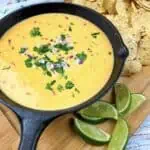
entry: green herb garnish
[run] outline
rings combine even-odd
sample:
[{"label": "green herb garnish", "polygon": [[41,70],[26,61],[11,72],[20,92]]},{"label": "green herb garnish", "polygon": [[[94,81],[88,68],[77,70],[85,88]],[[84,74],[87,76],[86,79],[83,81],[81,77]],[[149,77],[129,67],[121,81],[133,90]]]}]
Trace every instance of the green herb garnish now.
[{"label": "green herb garnish", "polygon": [[67,81],[65,85],[65,88],[68,89],[72,89],[74,87],[74,83],[71,81]]},{"label": "green herb garnish", "polygon": [[87,59],[87,55],[83,52],[76,54],[76,56],[82,63]]},{"label": "green herb garnish", "polygon": [[43,36],[42,35],[40,31],[40,28],[39,27],[35,27],[30,31],[30,35],[33,37],[39,36]]},{"label": "green herb garnish", "polygon": [[48,71],[47,70],[46,74],[51,77],[52,75],[52,73]]},{"label": "green herb garnish", "polygon": [[61,40],[64,41],[66,39],[66,35],[62,34],[59,36],[61,36]]},{"label": "green herb garnish", "polygon": [[75,96],[75,94],[73,92],[72,95],[73,99]]},{"label": "green herb garnish", "polygon": [[92,33],[91,35],[93,38],[97,38],[97,36],[101,33],[99,32],[94,32],[96,33]]},{"label": "green herb garnish", "polygon": [[39,46],[41,47],[36,47],[36,46],[32,49],[40,55],[44,54],[50,51],[51,52],[52,51],[50,47],[49,49],[49,45],[47,44],[43,45]]},{"label": "green herb garnish", "polygon": [[64,89],[62,85],[60,84],[58,84],[57,89],[59,92],[62,92]]},{"label": "green herb garnish", "polygon": [[59,49],[67,53],[69,53],[67,52],[73,49],[73,47],[72,46],[68,46],[68,44],[63,44],[59,43],[54,46],[54,47]]},{"label": "green herb garnish", "polygon": [[33,66],[32,62],[32,58],[27,58],[25,61],[25,63],[26,67],[31,68]]},{"label": "green herb garnish", "polygon": [[72,30],[72,27],[70,25],[68,29],[71,33]]},{"label": "green herb garnish", "polygon": [[62,75],[64,74],[64,70],[63,67],[60,67],[53,69],[58,73]]},{"label": "green herb garnish", "polygon": [[53,90],[52,86],[56,83],[56,80],[55,80],[51,81],[51,82],[46,84],[46,89],[53,91],[51,90]]},{"label": "green herb garnish", "polygon": [[27,48],[20,48],[19,53],[22,54],[26,52]]},{"label": "green herb garnish", "polygon": [[67,74],[66,76],[65,74],[64,79],[67,80],[68,78]]},{"label": "green herb garnish", "polygon": [[50,83],[47,83],[45,88],[48,90],[52,90],[51,91],[53,90]]},{"label": "green herb garnish", "polygon": [[75,92],[80,93],[80,91],[76,88],[75,87]]},{"label": "green herb garnish", "polygon": [[72,22],[70,22],[70,25],[74,25],[74,23]]}]

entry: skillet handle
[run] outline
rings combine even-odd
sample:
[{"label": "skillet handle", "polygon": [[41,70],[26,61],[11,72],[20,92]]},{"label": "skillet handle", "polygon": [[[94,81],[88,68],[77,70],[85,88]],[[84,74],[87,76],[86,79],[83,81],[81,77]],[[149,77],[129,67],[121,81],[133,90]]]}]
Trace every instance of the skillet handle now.
[{"label": "skillet handle", "polygon": [[19,150],[35,150],[37,145],[38,140],[41,134],[46,127],[47,127],[48,123],[44,123],[44,122],[40,120],[36,120],[36,117],[34,121],[34,118],[30,119],[28,119],[26,118],[22,120],[21,129],[22,129],[21,138],[20,144],[19,146]]}]

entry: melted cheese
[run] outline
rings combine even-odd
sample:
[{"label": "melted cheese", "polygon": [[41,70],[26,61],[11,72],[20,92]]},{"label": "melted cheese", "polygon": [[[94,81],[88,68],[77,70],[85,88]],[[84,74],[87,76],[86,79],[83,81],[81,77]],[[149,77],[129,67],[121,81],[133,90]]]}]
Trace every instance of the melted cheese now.
[{"label": "melted cheese", "polygon": [[[21,22],[14,26],[5,33],[0,40],[0,89],[9,97],[14,101],[20,104],[34,109],[47,110],[53,110],[62,109],[74,106],[79,104],[87,100],[97,93],[106,83],[111,75],[114,63],[114,59],[112,47],[106,35],[96,26],[88,21],[76,16],[63,14],[57,14],[46,14],[35,16]],[[44,75],[42,70],[38,68],[27,68],[24,62],[27,56],[19,53],[20,47],[28,47],[28,53],[32,54],[37,55],[37,53],[33,52],[33,47],[50,42],[50,39],[55,39],[61,34],[68,34],[74,44],[74,49],[70,51],[67,55],[61,51],[61,54],[72,65],[64,72],[68,77],[68,79],[64,79],[60,74],[56,74],[51,77]],[[87,55],[86,61],[82,64],[77,64],[75,60],[71,59],[68,60],[68,56],[77,54],[82,52],[83,50]],[[58,84],[64,85],[68,80],[72,81],[80,92],[81,93],[77,93],[74,88],[70,90],[66,89],[60,93],[57,89]],[[29,34],[34,27],[39,27],[43,36],[33,37]],[[45,85],[52,80],[56,80],[56,84],[53,86],[55,94],[49,90],[45,89]],[[100,34],[95,38],[90,34],[99,32]],[[71,25],[72,31],[68,31]],[[6,67],[10,67],[9,69]]]}]

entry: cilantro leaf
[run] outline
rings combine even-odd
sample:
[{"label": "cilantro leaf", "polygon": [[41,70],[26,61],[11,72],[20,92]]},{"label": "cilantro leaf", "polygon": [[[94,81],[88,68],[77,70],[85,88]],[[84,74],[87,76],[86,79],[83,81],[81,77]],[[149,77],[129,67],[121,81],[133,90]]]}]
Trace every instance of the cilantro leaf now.
[{"label": "cilantro leaf", "polygon": [[57,89],[59,92],[62,92],[64,89],[62,85],[60,84],[58,84]]},{"label": "cilantro leaf", "polygon": [[30,31],[30,35],[33,37],[39,36],[43,36],[42,35],[40,31],[40,28],[39,27],[35,27]]},{"label": "cilantro leaf", "polygon": [[80,91],[76,88],[75,87],[75,92],[80,93]]},{"label": "cilantro leaf", "polygon": [[32,58],[27,58],[25,61],[25,63],[26,67],[31,68],[33,66],[32,62]]},{"label": "cilantro leaf", "polygon": [[51,82],[46,84],[46,89],[53,91],[51,90],[53,90],[52,86],[56,83],[56,80],[55,80],[51,81]]},{"label": "cilantro leaf", "polygon": [[93,38],[97,38],[97,36],[101,33],[99,32],[94,32],[96,33],[92,33],[91,35]]},{"label": "cilantro leaf", "polygon": [[73,47],[72,46],[68,46],[68,44],[65,44],[59,43],[55,45],[54,46],[54,47],[59,49],[67,53],[69,53],[67,52],[73,49]]},{"label": "cilantro leaf", "polygon": [[27,48],[20,48],[19,53],[22,54],[26,52]]},{"label": "cilantro leaf", "polygon": [[53,90],[50,83],[47,83],[45,88],[48,90],[52,90],[51,91]]},{"label": "cilantro leaf", "polygon": [[72,89],[74,87],[74,83],[71,81],[67,81],[65,85],[65,88],[68,89]]},{"label": "cilantro leaf", "polygon": [[68,29],[71,33],[72,30],[72,27],[70,25]]},{"label": "cilantro leaf", "polygon": [[66,35],[62,34],[60,36],[62,41],[64,41],[66,39]]},{"label": "cilantro leaf", "polygon": [[86,54],[83,52],[76,54],[76,57],[83,63],[87,58],[87,54]]},{"label": "cilantro leaf", "polygon": [[44,45],[39,46],[41,47],[36,47],[36,46],[32,49],[40,55],[44,54],[50,51],[52,51],[51,48],[50,49],[48,44],[44,44]]},{"label": "cilantro leaf", "polygon": [[60,74],[63,75],[64,74],[64,70],[63,67],[59,67],[55,68],[55,71]]}]

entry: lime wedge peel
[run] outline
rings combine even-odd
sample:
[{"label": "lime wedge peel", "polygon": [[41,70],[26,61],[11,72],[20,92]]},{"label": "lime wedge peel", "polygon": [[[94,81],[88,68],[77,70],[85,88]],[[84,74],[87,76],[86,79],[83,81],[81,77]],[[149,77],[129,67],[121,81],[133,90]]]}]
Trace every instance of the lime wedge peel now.
[{"label": "lime wedge peel", "polygon": [[132,93],[134,94],[131,94],[131,103],[127,111],[122,114],[124,117],[128,117],[130,114],[136,110],[145,102],[146,98],[144,95],[136,93]]},{"label": "lime wedge peel", "polygon": [[108,143],[110,139],[110,135],[102,130],[103,129],[100,129],[95,126],[82,121],[76,118],[75,120],[74,118],[74,126],[77,133],[87,142],[93,144],[100,145],[106,143]]},{"label": "lime wedge peel", "polygon": [[107,119],[112,119],[117,120],[118,118],[118,113],[114,106],[113,106],[110,104],[109,103],[100,101],[101,102],[97,102],[86,108],[81,110],[78,114],[85,120],[88,121],[92,123],[99,123],[104,120]]},{"label": "lime wedge peel", "polygon": [[128,130],[128,126],[125,120],[124,120],[120,118],[121,119],[118,119],[117,123],[114,130],[112,134],[112,137],[110,142],[108,146],[108,150],[123,150],[125,147],[128,140],[128,136],[129,132]]},{"label": "lime wedge peel", "polygon": [[117,109],[119,113],[123,113],[129,108],[131,100],[131,94],[129,90],[126,86],[126,85],[118,83],[115,85],[115,90],[116,104]]}]

